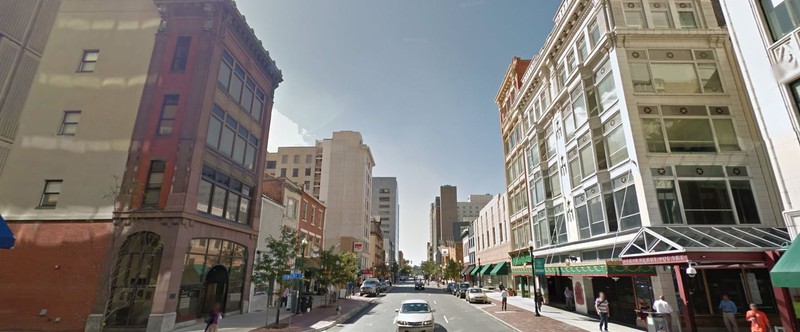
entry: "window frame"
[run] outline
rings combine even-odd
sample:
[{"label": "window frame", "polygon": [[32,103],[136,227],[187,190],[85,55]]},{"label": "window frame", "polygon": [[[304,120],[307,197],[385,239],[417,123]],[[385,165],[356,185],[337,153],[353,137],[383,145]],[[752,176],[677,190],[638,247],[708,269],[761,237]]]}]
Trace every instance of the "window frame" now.
[{"label": "window frame", "polygon": [[189,55],[191,47],[192,36],[178,36],[176,40],[175,47],[170,68],[170,72],[185,72],[186,68],[188,64]]},{"label": "window frame", "polygon": [[[83,49],[82,54],[78,67],[76,71],[78,73],[92,73],[96,71],[96,66],[99,61],[99,57],[100,49]],[[87,60],[87,56],[92,54],[96,55],[94,60]],[[87,69],[87,65],[90,65],[91,69]]]},{"label": "window frame", "polygon": [[[163,97],[160,115],[156,130],[156,136],[170,136],[174,132],[176,121],[180,100],[180,94],[165,94]],[[174,111],[171,118],[165,116],[169,106],[174,107]],[[164,132],[165,127],[163,126],[167,122],[171,122],[172,125],[169,128],[169,132]]]},{"label": "window frame", "polygon": [[[740,153],[743,151],[736,120],[730,111],[731,107],[726,105],[644,105],[639,108],[639,115],[646,144],[646,153],[651,154],[709,154],[732,153]],[[712,136],[714,151],[673,151],[666,120],[672,121],[677,120],[705,120],[709,129],[708,133]],[[647,135],[644,135],[645,122],[652,122],[660,126],[662,143],[666,151],[651,151],[651,142],[647,141]],[[722,142],[721,131],[718,123],[722,123],[724,121],[730,123],[730,131],[731,129],[737,146],[731,149],[733,142]],[[673,111],[665,112],[664,107],[671,109],[678,107],[680,114],[665,114]],[[698,112],[702,107],[702,113]]]},{"label": "window frame", "polygon": [[[59,129],[58,136],[76,136],[77,131],[80,120],[80,116],[82,115],[82,111],[78,110],[64,110],[63,113],[61,125]],[[68,122],[69,115],[78,115],[78,120],[73,122]],[[74,132],[69,133],[64,130],[69,126],[70,128],[74,127]]]},{"label": "window frame", "polygon": [[[61,192],[63,187],[63,179],[45,179],[44,185],[37,208],[56,208],[58,203],[60,199]],[[49,191],[50,185],[54,185],[56,184],[59,186],[58,191]],[[49,197],[56,197],[55,202],[54,204],[46,203],[44,202],[49,202]]]},{"label": "window frame", "polygon": [[[162,160],[151,160],[148,171],[148,175],[142,195],[142,207],[158,207],[160,200],[161,190],[162,192],[166,171],[166,162]],[[161,180],[157,184],[152,182],[155,175],[161,174]],[[154,193],[155,195],[155,202],[151,198]]]}]

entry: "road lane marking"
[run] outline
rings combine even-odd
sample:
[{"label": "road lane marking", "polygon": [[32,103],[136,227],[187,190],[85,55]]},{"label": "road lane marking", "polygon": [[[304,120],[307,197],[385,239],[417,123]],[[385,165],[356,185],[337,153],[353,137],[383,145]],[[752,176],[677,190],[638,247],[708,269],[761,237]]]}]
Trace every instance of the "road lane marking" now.
[{"label": "road lane marking", "polygon": [[449,323],[449,321],[446,316],[443,316],[444,320],[445,318],[446,323],[450,324]]},{"label": "road lane marking", "polygon": [[434,304],[437,305],[439,304],[434,300]]}]

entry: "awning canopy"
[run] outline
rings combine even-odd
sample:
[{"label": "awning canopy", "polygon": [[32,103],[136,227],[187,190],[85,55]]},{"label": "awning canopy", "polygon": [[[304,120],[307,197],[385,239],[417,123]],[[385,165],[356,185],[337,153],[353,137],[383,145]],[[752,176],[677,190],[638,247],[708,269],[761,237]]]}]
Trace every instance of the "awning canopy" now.
[{"label": "awning canopy", "polygon": [[[620,253],[620,257],[625,265],[639,265],[650,264],[654,265],[684,262],[691,260],[698,260],[704,256],[708,261],[717,260],[723,261],[727,260],[738,261],[743,257],[750,257],[755,258],[761,255],[746,255],[750,253],[757,254],[765,251],[778,249],[790,240],[786,228],[743,227],[739,226],[671,225],[663,226],[643,227],[623,249]],[[717,252],[721,255],[712,255]]]},{"label": "awning canopy", "polygon": [[467,266],[461,270],[460,275],[463,276],[468,274],[474,267],[474,265],[469,265]]},{"label": "awning canopy", "polygon": [[550,264],[545,264],[545,275],[550,276],[567,276],[604,277],[627,276],[649,276],[656,275],[656,270],[654,266],[624,266],[620,260],[600,260],[598,261],[577,262]]},{"label": "awning canopy", "polygon": [[14,247],[16,239],[11,230],[4,219],[0,215],[0,249],[10,249]]},{"label": "awning canopy", "polygon": [[490,271],[490,275],[494,276],[499,275],[508,275],[509,269],[509,265],[505,262],[501,262],[496,264],[495,264],[494,268]]},{"label": "awning canopy", "polygon": [[786,252],[783,253],[777,263],[770,271],[770,275],[773,287],[800,288],[800,241],[794,241]]},{"label": "awning canopy", "polygon": [[517,257],[513,257],[512,260],[512,265],[515,266],[523,266],[531,263],[531,258],[530,254],[525,254]]},{"label": "awning canopy", "polygon": [[488,264],[483,266],[479,274],[482,275],[488,275],[488,271],[489,273],[491,266],[492,268],[492,264]]},{"label": "awning canopy", "polygon": [[471,270],[470,275],[477,275],[481,268],[481,266],[480,265],[476,265],[472,271]]}]

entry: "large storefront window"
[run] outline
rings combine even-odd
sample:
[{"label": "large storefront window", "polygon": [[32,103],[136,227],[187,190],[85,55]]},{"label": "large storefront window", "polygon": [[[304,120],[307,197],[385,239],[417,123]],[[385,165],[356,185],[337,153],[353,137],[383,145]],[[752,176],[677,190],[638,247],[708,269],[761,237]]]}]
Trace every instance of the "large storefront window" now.
[{"label": "large storefront window", "polygon": [[747,312],[749,303],[755,303],[762,310],[768,313],[777,313],[774,295],[767,269],[701,269],[696,277],[687,279],[689,284],[689,291],[692,295],[691,300],[694,312],[700,314],[720,314],[718,307],[722,295],[727,295],[737,305],[739,313]]},{"label": "large storefront window", "polygon": [[770,29],[774,41],[776,41],[788,34],[800,25],[800,0],[760,0],[761,6]]},{"label": "large storefront window", "polygon": [[225,312],[229,312],[241,309],[244,275],[246,270],[247,254],[246,247],[234,242],[220,239],[203,238],[192,240],[185,258],[185,262],[181,278],[180,296],[177,311],[177,321],[181,322],[195,319],[210,311],[216,303],[220,304]]},{"label": "large storefront window", "polygon": [[139,232],[129,236],[119,251],[116,264],[111,276],[111,297],[108,304],[106,324],[110,326],[131,327],[145,327],[149,318],[158,277],[163,247],[159,235],[149,232]]}]

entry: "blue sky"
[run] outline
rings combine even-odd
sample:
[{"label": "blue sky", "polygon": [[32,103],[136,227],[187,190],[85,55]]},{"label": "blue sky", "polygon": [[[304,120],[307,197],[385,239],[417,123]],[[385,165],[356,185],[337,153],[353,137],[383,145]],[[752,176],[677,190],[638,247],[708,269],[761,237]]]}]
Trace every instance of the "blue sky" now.
[{"label": "blue sky", "polygon": [[237,0],[238,6],[283,72],[284,81],[277,90],[269,146],[270,151],[284,145],[308,145],[338,130],[354,130],[362,133],[376,160],[374,175],[398,177],[400,213],[400,250],[417,265],[424,258],[429,227],[429,208],[441,184],[458,185],[459,200],[465,200],[469,193],[497,193],[504,190],[502,151],[497,110],[493,99],[513,55],[529,58],[538,51],[552,27],[552,18],[560,0],[409,0],[397,1],[369,0]]}]

